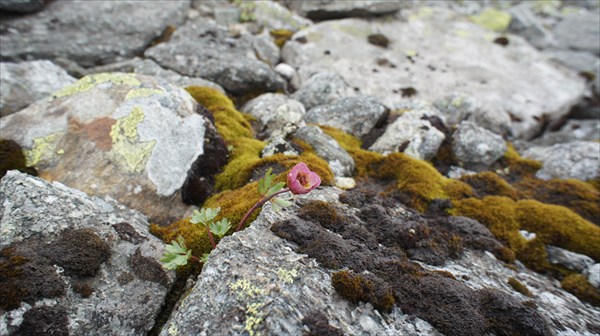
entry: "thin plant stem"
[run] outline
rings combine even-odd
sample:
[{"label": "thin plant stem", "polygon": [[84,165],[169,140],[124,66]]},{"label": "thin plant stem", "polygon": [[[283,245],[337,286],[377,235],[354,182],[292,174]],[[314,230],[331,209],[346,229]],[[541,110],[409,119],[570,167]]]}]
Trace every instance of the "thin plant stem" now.
[{"label": "thin plant stem", "polygon": [[271,199],[276,196],[284,193],[290,191],[290,189],[289,188],[285,188],[269,196],[261,198],[253,207],[248,210],[248,211],[241,220],[235,230],[236,232],[240,230],[244,225],[247,220],[253,212],[264,204]]},{"label": "thin plant stem", "polygon": [[216,248],[216,244],[213,237],[212,232],[210,230],[208,225],[206,225],[205,228],[207,232],[209,239],[213,249]]},{"label": "thin plant stem", "polygon": [[193,255],[192,255],[189,257],[193,260],[194,260],[199,263],[202,263],[200,259],[197,257]]}]

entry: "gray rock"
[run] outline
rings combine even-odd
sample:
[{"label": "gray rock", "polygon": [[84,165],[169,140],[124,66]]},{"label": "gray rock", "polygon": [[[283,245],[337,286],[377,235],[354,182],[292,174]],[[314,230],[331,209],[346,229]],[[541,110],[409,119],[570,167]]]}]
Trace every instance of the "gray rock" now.
[{"label": "gray rock", "polygon": [[292,31],[297,31],[304,27],[312,24],[313,22],[290,11],[286,8],[278,3],[273,1],[244,1],[239,4],[240,7],[247,17],[248,17],[253,21],[271,30],[280,29],[284,29]]},{"label": "gray rock", "polygon": [[219,84],[233,94],[243,94],[249,91],[274,91],[283,88],[283,81],[269,65],[257,59],[254,43],[257,38],[251,35],[245,34],[235,37],[231,36],[227,30],[214,24],[206,23],[197,20],[189,22],[176,31],[168,42],[159,44],[146,50],[145,56],[155,60],[159,65],[190,77],[201,77]]},{"label": "gray rock", "polygon": [[283,63],[280,63],[276,65],[275,70],[278,73],[288,80],[292,80],[292,78],[296,76],[296,71],[294,68],[287,64]]},{"label": "gray rock", "polygon": [[583,72],[595,75],[598,70],[598,63],[600,63],[600,57],[596,56],[591,53],[585,51],[565,50],[548,49],[544,51],[550,58],[581,73]]},{"label": "gray rock", "polygon": [[376,99],[372,97],[362,96],[356,96],[354,97],[348,97],[338,100],[333,103],[326,105],[319,105],[308,110],[305,116],[305,122],[335,127],[355,136],[360,137],[367,134],[379,123],[387,116],[387,108]]},{"label": "gray rock", "polygon": [[[352,304],[336,294],[331,284],[331,273],[319,266],[314,260],[294,251],[294,245],[274,235],[269,229],[275,221],[292,218],[287,211],[275,213],[267,204],[256,220],[245,230],[223,239],[211,253],[210,257],[190,294],[180,301],[160,335],[238,335],[244,333],[256,335],[303,335],[308,331],[302,320],[317,311],[322,313],[330,326],[341,329],[348,335],[400,335],[405,334],[440,335],[426,322],[416,317],[403,315],[397,308],[384,318],[369,304]],[[335,201],[340,191],[332,188],[314,191],[301,198]]]},{"label": "gray rock", "polygon": [[141,2],[132,1],[96,1],[88,3],[73,1],[54,1],[49,3],[43,11],[26,17],[14,17],[4,18],[0,24],[0,55],[3,60],[12,60],[49,59],[61,57],[73,60],[86,67],[113,62],[140,54],[154,38],[159,37],[168,25],[176,26],[182,23],[190,4],[190,0]]},{"label": "gray rock", "polygon": [[46,97],[52,93],[76,81],[76,79],[67,74],[63,69],[48,61],[32,61],[30,62],[15,63],[3,62],[0,63],[0,117],[8,115],[24,108],[35,101]]},{"label": "gray rock", "polygon": [[557,131],[548,131],[538,138],[528,141],[517,141],[513,143],[515,148],[520,151],[525,151],[528,147],[539,146],[549,146],[577,141],[598,141],[600,138],[600,120],[596,119],[580,120],[571,119],[567,121],[567,123]]},{"label": "gray rock", "polygon": [[242,107],[241,111],[249,114],[256,118],[258,131],[260,138],[280,137],[284,137],[297,129],[305,125],[304,118],[306,111],[301,103],[282,94],[276,93],[267,93],[251,100]]},{"label": "gray rock", "polygon": [[524,37],[530,43],[538,48],[542,49],[552,44],[553,40],[553,34],[546,28],[545,28],[543,23],[532,8],[534,6],[529,2],[523,2],[507,10],[510,13],[512,18],[509,27],[509,32]]},{"label": "gray rock", "polygon": [[293,10],[310,19],[317,20],[323,20],[336,19],[350,17],[363,17],[378,16],[386,14],[392,14],[398,11],[402,8],[402,1],[373,1],[365,0],[343,1],[322,0],[310,1],[299,1],[285,0],[286,4]]},{"label": "gray rock", "polygon": [[586,269],[584,273],[588,278],[588,281],[595,287],[600,289],[600,263],[596,263]]},{"label": "gray rock", "polygon": [[505,135],[509,135],[510,129],[506,126],[511,123],[510,116],[502,111],[497,106],[486,106],[472,96],[467,95],[463,93],[453,93],[435,101],[433,105],[440,111],[440,117],[443,118],[447,127],[455,127],[463,121],[471,121],[482,127],[490,130],[498,134]]},{"label": "gray rock", "polygon": [[160,78],[173,84],[181,87],[194,86],[202,86],[214,88],[223,93],[224,93],[224,89],[219,85],[213,82],[197,77],[190,77],[182,75],[174,71],[163,68],[155,62],[149,59],[142,59],[136,56],[135,58],[121,62],[109,64],[88,69],[87,74],[101,73],[106,72],[119,72],[136,73]]},{"label": "gray rock", "polygon": [[256,52],[258,59],[264,62],[273,67],[274,67],[279,63],[280,55],[280,50],[274,42],[272,38],[268,32],[264,31],[263,33],[255,37],[252,42],[252,46]]},{"label": "gray rock", "polygon": [[4,0],[0,2],[0,11],[7,11],[19,13],[31,13],[39,11],[43,9],[45,4],[45,0]]},{"label": "gray rock", "polygon": [[553,246],[546,246],[546,251],[548,255],[548,260],[553,264],[557,264],[565,267],[568,269],[576,271],[581,273],[589,267],[594,264],[594,260],[588,256],[573,252],[569,251],[565,249]]},{"label": "gray rock", "polygon": [[224,26],[227,26],[231,24],[238,23],[240,20],[240,16],[241,12],[238,8],[232,7],[218,7],[213,9],[213,14],[216,24]]},{"label": "gray rock", "polygon": [[[297,69],[301,82],[305,81],[314,73],[325,70],[337,73],[344,78],[351,87],[360,89],[360,93],[378,98],[389,107],[407,100],[418,99],[434,102],[453,92],[460,92],[478,100],[489,120],[500,120],[503,124],[487,128],[510,130],[513,138],[531,138],[540,130],[543,117],[554,120],[566,115],[585,92],[585,83],[577,74],[548,60],[545,56],[518,36],[511,36],[509,45],[502,46],[489,40],[491,32],[462,19],[461,15],[442,8],[433,7],[426,9],[411,9],[401,13],[402,20],[371,20],[347,19],[321,22],[296,33],[282,49],[283,60]],[[369,43],[369,36],[382,34],[390,41],[387,48]]]},{"label": "gray rock", "polygon": [[281,137],[276,137],[272,139],[266,144],[261,153],[261,158],[272,156],[279,153],[286,155],[299,155],[296,149],[287,141]]},{"label": "gray rock", "polygon": [[[211,186],[202,184],[202,177],[213,175],[226,160],[228,151],[208,119],[196,112],[203,111],[187,92],[166,82],[145,75],[116,73],[104,73],[88,76],[54,94],[47,99],[39,101],[25,109],[3,118],[0,127],[1,137],[16,141],[24,150],[28,166],[34,166],[41,175],[94,195],[109,195],[127,206],[143,212],[155,223],[166,224],[181,218],[190,208],[182,199],[189,204],[200,204],[210,193]],[[212,166],[214,170],[209,172],[197,165],[207,167]],[[189,198],[187,190],[197,196]],[[211,160],[210,165],[202,160]]]},{"label": "gray rock", "polygon": [[462,122],[452,136],[453,147],[454,153],[458,161],[466,167],[470,167],[474,169],[481,169],[489,165],[504,155],[507,150],[507,146],[502,137],[471,122]]},{"label": "gray rock", "polygon": [[295,137],[309,144],[314,149],[316,154],[328,162],[331,169],[335,176],[347,177],[353,175],[355,164],[353,159],[337,142],[337,141],[326,134],[317,126],[306,126],[298,129],[294,134]]},{"label": "gray rock", "polygon": [[600,25],[600,9],[596,9],[583,13],[575,13],[568,15],[555,27],[554,32],[558,49],[570,49],[587,51],[600,56]]},{"label": "gray rock", "polygon": [[589,180],[598,177],[599,173],[600,159],[600,143],[587,141],[574,141],[566,144],[558,144],[548,147],[542,146],[529,148],[522,153],[523,157],[541,161],[544,166],[536,173],[536,177],[546,180],[556,178],[563,179],[567,179],[571,178],[583,180]]},{"label": "gray rock", "polygon": [[412,157],[423,160],[429,160],[434,157],[445,138],[445,134],[433,126],[425,117],[428,113],[431,117],[438,113],[424,110],[426,111],[406,111],[390,125],[388,125],[385,131],[372,145],[369,150],[381,153],[385,155],[396,152],[403,152]]},{"label": "gray rock", "polygon": [[322,71],[314,74],[302,84],[300,88],[292,95],[292,97],[303,103],[306,109],[310,110],[314,107],[321,105],[330,104],[342,98],[353,96],[356,95],[354,91],[346,82],[342,77],[334,73],[326,71]]},{"label": "gray rock", "polygon": [[459,179],[463,176],[476,174],[476,172],[465,169],[461,167],[453,166],[451,166],[447,174],[446,173],[447,177],[454,179]]},{"label": "gray rock", "polygon": [[91,197],[78,190],[71,189],[57,182],[52,183],[10,170],[0,183],[0,248],[4,257],[26,258],[24,263],[14,263],[3,258],[3,272],[17,271],[21,274],[16,278],[4,277],[1,291],[3,296],[2,305],[7,304],[6,290],[11,291],[12,303],[0,310],[0,335],[42,334],[51,335],[144,335],[152,328],[175,278],[174,272],[166,272],[157,261],[161,256],[164,244],[148,232],[148,221],[141,213],[129,209],[110,198]]}]

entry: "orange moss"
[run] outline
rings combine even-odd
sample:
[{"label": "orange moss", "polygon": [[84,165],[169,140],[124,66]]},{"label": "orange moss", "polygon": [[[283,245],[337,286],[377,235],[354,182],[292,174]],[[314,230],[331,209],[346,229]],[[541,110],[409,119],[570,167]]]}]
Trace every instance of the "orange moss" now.
[{"label": "orange moss", "polygon": [[586,277],[580,274],[574,274],[566,277],[561,283],[561,287],[569,292],[573,294],[580,299],[589,303],[597,307],[600,307],[600,290],[596,288],[591,284],[589,282]]}]

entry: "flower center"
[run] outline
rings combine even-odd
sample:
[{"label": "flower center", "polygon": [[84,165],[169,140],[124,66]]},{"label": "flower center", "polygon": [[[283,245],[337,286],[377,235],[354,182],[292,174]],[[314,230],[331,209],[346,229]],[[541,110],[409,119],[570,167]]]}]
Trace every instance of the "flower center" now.
[{"label": "flower center", "polygon": [[308,174],[307,174],[300,172],[299,172],[297,176],[297,179],[304,188],[305,186],[305,188],[310,186],[310,183],[308,179]]}]

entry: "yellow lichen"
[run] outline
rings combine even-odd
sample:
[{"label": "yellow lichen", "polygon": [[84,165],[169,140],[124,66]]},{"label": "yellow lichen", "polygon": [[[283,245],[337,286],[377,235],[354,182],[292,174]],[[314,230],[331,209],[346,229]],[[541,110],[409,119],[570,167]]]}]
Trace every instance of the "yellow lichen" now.
[{"label": "yellow lichen", "polygon": [[512,18],[509,13],[492,8],[487,8],[481,13],[477,15],[470,17],[471,21],[480,26],[493,31],[498,32],[503,32],[507,30]]},{"label": "yellow lichen", "polygon": [[125,160],[127,168],[132,172],[139,172],[144,169],[146,161],[150,155],[157,141],[155,140],[144,142],[139,142],[139,138],[137,128],[144,118],[144,113],[140,106],[135,106],[127,117],[118,119],[111,129],[110,134],[113,143],[112,150],[117,153]]},{"label": "yellow lichen", "polygon": [[262,323],[263,319],[261,310],[264,306],[264,303],[256,303],[248,304],[246,308],[246,317],[244,330],[248,332],[250,336],[260,336],[261,334],[257,332],[258,326]]},{"label": "yellow lichen", "polygon": [[61,148],[57,148],[58,144],[64,136],[65,132],[55,132],[42,137],[34,138],[32,148],[28,150],[24,150],[24,153],[26,161],[26,165],[30,167],[40,164],[49,164],[56,158],[56,154],[61,154]]},{"label": "yellow lichen", "polygon": [[125,101],[126,100],[143,97],[148,97],[156,94],[160,94],[164,93],[164,91],[159,89],[147,88],[138,88],[140,89],[136,89],[129,91],[125,97]]},{"label": "yellow lichen", "polygon": [[230,283],[229,286],[230,290],[234,291],[238,300],[246,300],[257,297],[263,295],[263,290],[252,284],[249,280],[245,279],[241,279],[233,283]]},{"label": "yellow lichen", "polygon": [[277,271],[278,278],[284,282],[285,283],[289,283],[287,284],[293,283],[294,279],[298,276],[298,270],[296,269],[287,270],[280,268]]},{"label": "yellow lichen", "polygon": [[136,86],[142,85],[141,83],[134,74],[114,73],[100,73],[87,76],[84,77],[75,83],[62,89],[51,96],[54,98],[59,98],[87,91],[99,84],[109,82],[115,85]]}]

